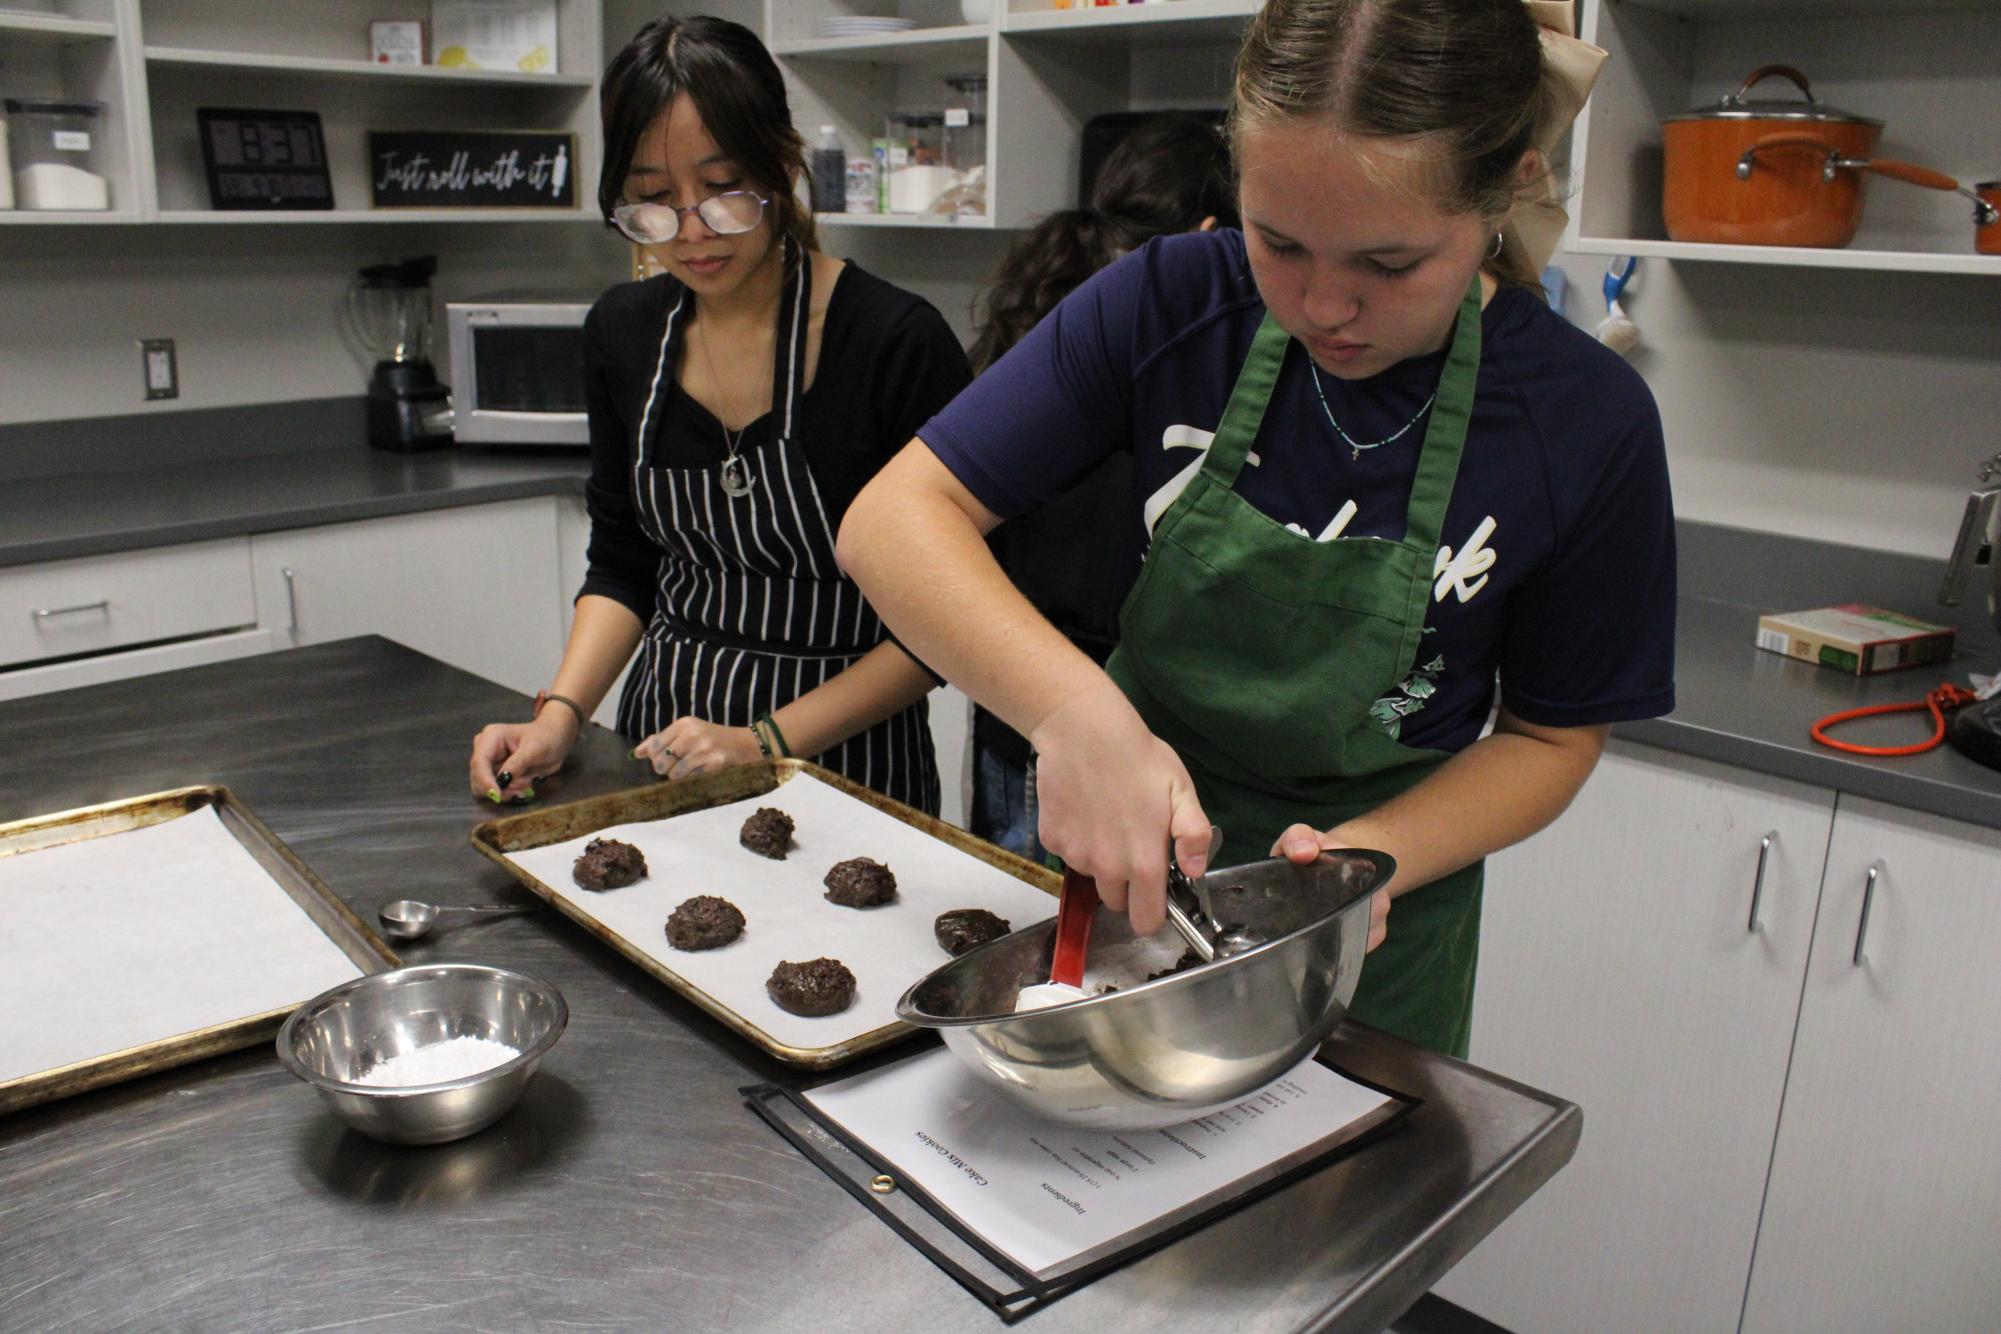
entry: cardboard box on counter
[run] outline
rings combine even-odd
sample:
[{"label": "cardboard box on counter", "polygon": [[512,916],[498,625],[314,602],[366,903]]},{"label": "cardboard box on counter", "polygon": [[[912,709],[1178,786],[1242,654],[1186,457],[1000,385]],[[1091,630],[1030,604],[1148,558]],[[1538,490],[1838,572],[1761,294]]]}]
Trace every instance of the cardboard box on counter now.
[{"label": "cardboard box on counter", "polygon": [[1767,614],[1760,619],[1757,634],[1758,647],[1855,675],[1864,676],[1944,661],[1951,657],[1957,630],[1864,604],[1842,604],[1799,612]]}]

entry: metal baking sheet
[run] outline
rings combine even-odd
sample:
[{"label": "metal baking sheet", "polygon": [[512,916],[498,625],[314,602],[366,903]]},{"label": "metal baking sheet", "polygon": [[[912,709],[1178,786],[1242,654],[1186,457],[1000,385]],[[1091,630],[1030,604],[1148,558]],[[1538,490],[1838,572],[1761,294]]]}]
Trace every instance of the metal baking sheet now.
[{"label": "metal baking sheet", "polygon": [[398,960],[295,855],[223,786],[196,786],[0,825],[0,1114],[269,1040],[296,1006],[341,980],[397,966]]},{"label": "metal baking sheet", "polygon": [[[1037,865],[802,760],[778,760],[645,787],[489,822],[473,831],[472,843],[527,886],[653,976],[777,1059],[807,1069],[827,1069],[910,1034],[911,1027],[893,1018],[893,1004],[909,984],[948,959],[931,935],[935,915],[949,908],[988,907],[1021,928],[1052,914],[1059,877]],[[763,993],[763,982],[779,959],[809,959],[825,954],[842,959],[858,977],[857,1002],[841,1015],[805,1020],[777,1008]],[[738,904],[750,919],[743,939],[721,950],[686,954],[666,944],[664,922],[675,906],[695,894],[718,894]],[[575,887],[568,870],[584,839],[607,831],[646,851],[650,875],[632,887],[598,894]],[[834,861],[865,855],[886,862],[898,877],[898,902],[868,911],[836,907],[823,900],[820,879]],[[787,809],[799,822],[793,849],[783,863],[761,858],[736,845],[737,827],[760,803]],[[783,788],[803,779],[807,782],[788,803]]]}]

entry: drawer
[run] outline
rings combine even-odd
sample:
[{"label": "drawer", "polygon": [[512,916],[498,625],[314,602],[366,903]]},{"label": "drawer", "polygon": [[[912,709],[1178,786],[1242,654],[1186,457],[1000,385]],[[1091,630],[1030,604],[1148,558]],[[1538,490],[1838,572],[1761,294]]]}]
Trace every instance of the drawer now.
[{"label": "drawer", "polygon": [[0,569],[0,667],[253,626],[257,621],[247,537]]},{"label": "drawer", "polygon": [[0,670],[0,701],[4,701],[219,662],[275,651],[283,647],[278,632],[255,628],[39,665]]}]

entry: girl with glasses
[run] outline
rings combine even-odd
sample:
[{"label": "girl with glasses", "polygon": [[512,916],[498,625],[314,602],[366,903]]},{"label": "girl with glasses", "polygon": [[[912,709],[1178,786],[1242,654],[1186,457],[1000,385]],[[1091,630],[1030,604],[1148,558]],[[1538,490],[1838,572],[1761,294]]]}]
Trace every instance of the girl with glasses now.
[{"label": "girl with glasses", "polygon": [[658,774],[677,778],[772,756],[799,755],[934,815],[941,795],[924,698],[936,681],[895,644],[834,557],[834,534],[850,502],[876,470],[970,379],[965,355],[948,325],[928,303],[817,249],[813,219],[795,194],[806,165],[778,67],[751,31],[721,19],[698,17],[651,22],[608,64],[601,91],[605,159],[598,199],[606,221],[649,252],[665,273],[605,292],[586,321],[591,439],[589,568],[562,663],[532,721],[491,724],[476,737],[469,767],[472,791],[495,802],[520,798],[561,765],[586,720],[630,660],[617,726]]},{"label": "girl with glasses", "polygon": [[[849,510],[840,555],[905,644],[1034,743],[1043,840],[1146,933],[1161,926],[1167,857],[1200,876],[1215,823],[1239,860],[1356,845],[1390,852],[1399,868],[1376,910],[1353,1017],[1462,1057],[1470,1035],[1483,857],[1554,820],[1595,766],[1611,723],[1663,714],[1673,706],[1674,535],[1660,416],[1645,384],[1623,360],[1549,310],[1536,285],[1561,229],[1545,157],[1580,106],[1602,54],[1569,36],[1570,4],[1515,0],[1268,0],[1252,22],[1236,68],[1231,137],[1242,229],[1161,237],[1099,272],[1056,307],[887,466]],[[1145,553],[1106,668],[1075,647],[1008,584],[980,537],[1123,452],[1136,478],[1112,539]]]}]

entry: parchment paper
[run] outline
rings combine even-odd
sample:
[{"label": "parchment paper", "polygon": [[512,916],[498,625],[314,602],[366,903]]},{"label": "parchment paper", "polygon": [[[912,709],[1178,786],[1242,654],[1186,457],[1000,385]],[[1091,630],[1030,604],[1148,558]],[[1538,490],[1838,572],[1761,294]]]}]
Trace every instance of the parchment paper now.
[{"label": "parchment paper", "polygon": [[[950,959],[932,934],[936,915],[955,908],[987,908],[1018,929],[1055,916],[1055,898],[806,774],[798,774],[769,794],[668,819],[614,826],[594,835],[509,854],[510,860],[663,966],[724,1004],[780,1044],[809,1050],[837,1045],[894,1022],[894,1004],[909,985]],[[824,956],[839,959],[858,979],[855,1003],[840,1014],[806,1019],[781,1010],[767,995],[764,984],[779,961],[806,961]],[[664,924],[676,905],[697,894],[719,894],[746,915],[745,933],[733,944],[711,951],[683,952],[667,944]],[[592,836],[630,842],[646,856],[649,876],[624,889],[594,892],[575,886],[571,868]],[[836,862],[863,855],[885,863],[897,879],[898,899],[873,909],[842,908],[824,899],[823,877]],[[794,844],[783,862],[757,856],[737,842],[742,822],[761,805],[783,810],[795,820]]]},{"label": "parchment paper", "polygon": [[211,807],[158,824],[74,843],[0,857],[0,1081],[18,1078],[301,1003],[361,972],[230,834]]}]

